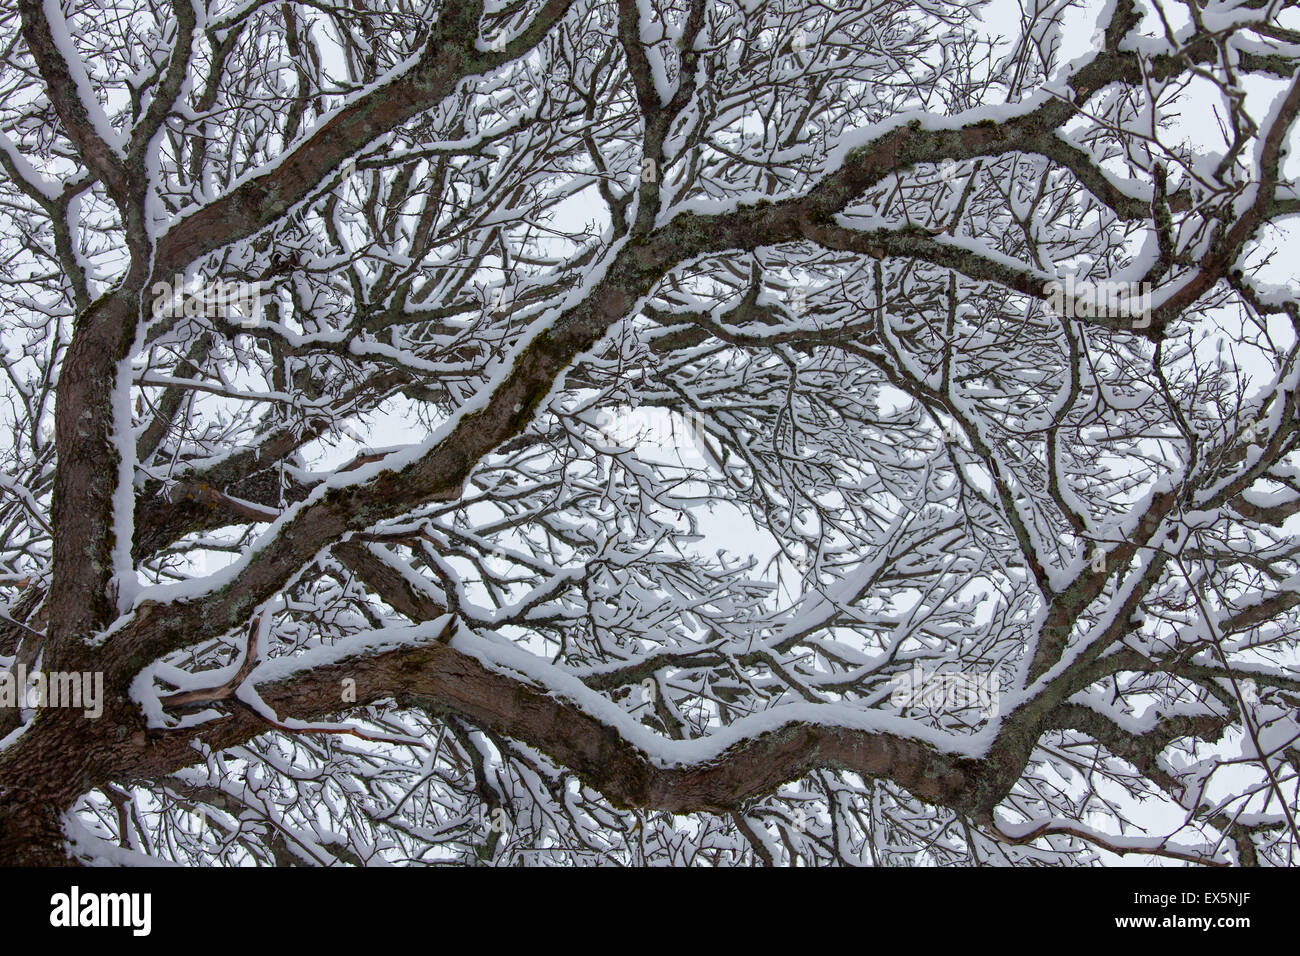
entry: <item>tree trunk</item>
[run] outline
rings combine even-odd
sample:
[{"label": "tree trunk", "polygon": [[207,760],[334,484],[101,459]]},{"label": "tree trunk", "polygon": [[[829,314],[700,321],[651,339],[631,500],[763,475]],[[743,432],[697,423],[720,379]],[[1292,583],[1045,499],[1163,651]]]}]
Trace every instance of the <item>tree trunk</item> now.
[{"label": "tree trunk", "polygon": [[0,793],[0,866],[69,866],[77,864],[66,852],[66,840],[61,823],[62,810],[54,803],[29,799],[11,788]]},{"label": "tree trunk", "polygon": [[112,765],[106,761],[113,749],[103,734],[114,724],[106,710],[103,720],[89,720],[78,710],[49,710],[39,714],[34,725],[0,755],[0,866],[47,866],[75,864],[67,854],[63,818],[80,796],[104,781],[94,768]]}]

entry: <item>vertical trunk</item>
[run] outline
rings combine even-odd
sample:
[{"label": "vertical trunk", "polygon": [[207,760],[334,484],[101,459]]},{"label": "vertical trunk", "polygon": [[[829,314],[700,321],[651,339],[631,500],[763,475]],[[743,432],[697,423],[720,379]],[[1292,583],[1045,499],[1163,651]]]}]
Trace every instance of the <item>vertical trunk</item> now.
[{"label": "vertical trunk", "polygon": [[113,765],[118,749],[110,731],[120,723],[106,710],[102,719],[90,720],[74,708],[43,711],[21,737],[0,754],[0,865],[48,866],[73,864],[67,854],[62,818],[80,796],[104,782],[103,768]]},{"label": "vertical trunk", "polygon": [[[82,643],[115,619],[118,609],[114,591],[115,505],[121,465],[114,400],[119,361],[127,354],[134,339],[139,305],[129,283],[100,299],[80,315],[60,374],[55,419],[58,465],[52,497],[52,580],[46,603],[48,622],[41,644],[43,670],[103,671],[108,663]],[[79,710],[49,710],[0,756],[0,865],[68,865],[61,819],[79,797],[99,783],[96,771],[113,748],[103,733],[110,721],[88,721]]]},{"label": "vertical trunk", "polygon": [[16,789],[5,789],[0,795],[0,866],[70,866],[76,864],[65,849],[66,842],[61,823],[62,810],[56,804],[29,799]]},{"label": "vertical trunk", "polygon": [[55,420],[58,465],[52,498],[53,572],[48,604],[49,622],[44,649],[46,667],[56,666],[70,643],[85,640],[117,616],[116,597],[113,593],[114,507],[121,457],[113,436],[116,426],[113,403],[118,365],[134,340],[138,304],[126,289],[101,298],[80,316],[60,374]]}]

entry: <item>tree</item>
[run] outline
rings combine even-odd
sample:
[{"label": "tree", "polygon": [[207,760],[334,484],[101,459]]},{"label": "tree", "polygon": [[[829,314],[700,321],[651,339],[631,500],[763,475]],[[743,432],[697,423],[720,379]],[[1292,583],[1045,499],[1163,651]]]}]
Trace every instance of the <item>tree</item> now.
[{"label": "tree", "polygon": [[1132,852],[1203,864],[1290,865],[1297,847],[1298,420],[1300,295],[1274,262],[1300,201],[1287,151],[1300,107],[1300,22],[1295,3],[1032,0],[1010,36],[977,0],[496,0],[492,2],[4,1],[0,149],[7,438],[0,481],[0,650],[12,699],[0,713],[0,862],[374,863],[1093,864]]}]

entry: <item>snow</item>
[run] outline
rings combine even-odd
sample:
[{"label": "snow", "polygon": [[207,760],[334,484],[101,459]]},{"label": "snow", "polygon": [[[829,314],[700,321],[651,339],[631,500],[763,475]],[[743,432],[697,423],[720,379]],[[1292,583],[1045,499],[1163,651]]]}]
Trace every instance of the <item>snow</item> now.
[{"label": "snow", "polygon": [[38,172],[18,149],[5,133],[0,130],[0,149],[15,169],[23,184],[37,192],[48,201],[56,201],[61,193],[61,189]]},{"label": "snow", "polygon": [[43,0],[43,10],[55,45],[65,61],[75,87],[75,94],[85,110],[95,132],[99,138],[121,157],[126,147],[126,137],[114,128],[101,107],[84,62],[69,31],[60,0]]},{"label": "snow", "polygon": [[676,91],[676,85],[669,82],[663,51],[664,46],[676,42],[680,37],[680,31],[665,26],[658,31],[653,28],[654,6],[651,0],[636,0],[639,32],[651,71],[653,83],[661,105],[668,105]]},{"label": "snow", "polygon": [[[113,393],[110,398],[113,427],[110,440],[118,456],[118,475],[114,491],[112,507],[113,545],[112,553],[113,583],[116,588],[119,613],[124,613],[132,607],[139,585],[132,555],[136,490],[136,435],[132,425],[133,357],[142,343],[143,335],[141,323],[137,322],[133,345],[126,357],[118,362]],[[142,291],[141,314],[144,300]]]},{"label": "snow", "polygon": [[175,867],[179,864],[134,850],[124,848],[110,839],[107,834],[97,833],[89,827],[75,814],[66,814],[63,823],[71,854],[85,865],[99,867]]},{"label": "snow", "polygon": [[962,737],[939,731],[905,718],[842,704],[787,704],[744,717],[699,739],[669,740],[654,733],[602,695],[588,688],[576,676],[512,645],[489,642],[461,627],[452,635],[451,646],[497,672],[509,674],[534,685],[556,698],[569,701],[616,730],[622,738],[642,752],[656,766],[664,768],[698,765],[720,758],[728,748],[762,733],[777,731],[794,723],[888,734],[928,744],[945,753],[978,758],[994,740],[994,722],[978,733]]},{"label": "snow", "polygon": [[[184,732],[224,719],[225,705],[167,711],[164,695],[229,682],[258,653],[235,698],[279,730],[223,755],[199,748],[180,780],[217,787],[274,823],[305,862],[330,862],[336,842],[376,860],[403,858],[412,842],[458,840],[478,796],[441,792],[448,732],[434,717],[387,707],[318,723],[268,707],[269,685],[452,636],[449,650],[590,715],[660,768],[700,767],[752,736],[803,723],[923,742],[953,756],[984,756],[1009,717],[1057,687],[1080,662],[1174,655],[1236,614],[1300,587],[1287,562],[1229,573],[1207,613],[1165,611],[1185,589],[1173,572],[1142,598],[1152,561],[1218,534],[1256,562],[1276,554],[1287,533],[1234,517],[1221,498],[1280,508],[1294,502],[1295,465],[1224,457],[1248,418],[1281,430],[1300,384],[1286,315],[1270,317],[1255,366],[1227,354],[1251,380],[1226,412],[1197,396],[1181,411],[1199,421],[1222,414],[1194,471],[1150,372],[1151,342],[1086,323],[1054,326],[1027,311],[1024,296],[956,277],[952,304],[927,270],[888,256],[879,266],[887,302],[876,299],[872,262],[784,243],[681,261],[650,295],[665,314],[700,312],[750,345],[699,344],[659,360],[671,331],[638,316],[643,298],[585,355],[580,388],[555,380],[526,433],[474,464],[461,501],[358,512],[347,532],[412,589],[459,615],[409,625],[331,552],[334,539],[260,589],[256,652],[244,628],[192,635],[192,646],[142,667],[129,691],[153,727]],[[385,473],[436,459],[445,441],[503,392],[522,354],[597,292],[633,239],[617,239],[595,183],[626,189],[639,161],[636,108],[625,87],[609,104],[612,125],[593,130],[551,90],[541,54],[474,80],[463,101],[431,104],[428,118],[360,147],[366,186],[392,186],[390,163],[412,162],[421,188],[439,163],[455,173],[426,250],[416,240],[420,194],[395,213],[391,239],[370,234],[357,181],[340,187],[338,207],[300,203],[273,242],[303,254],[298,272],[277,282],[282,320],[217,344],[222,353],[197,373],[176,373],[170,357],[200,330],[144,322],[113,383],[111,440],[120,457],[113,507],[113,570],[122,617],[90,639],[110,650],[144,600],[201,604],[223,588],[242,589],[334,490],[362,490]],[[1027,97],[940,116],[946,97],[909,73],[914,108],[887,116],[906,93],[888,35],[845,30],[841,52],[761,50],[766,77],[743,76],[756,51],[728,41],[740,27],[769,38],[811,16],[745,0],[739,9],[711,8],[698,83],[717,87],[691,100],[668,132],[658,227],[684,215],[717,217],[798,198],[901,127],[947,132],[1018,118],[1072,93],[1072,72],[1099,54],[1080,40],[1117,10],[1113,0],[1033,25],[1034,38],[1057,52],[1051,80]],[[952,234],[935,234],[931,248],[977,256],[1034,284],[1079,276],[1138,282],[1159,262],[1157,238],[1143,220],[1117,223],[1044,155],[1016,156],[1004,203],[978,195]],[[200,530],[176,545],[174,574],[130,559],[135,495],[148,477],[167,484],[297,428],[327,431],[267,467],[268,494],[225,528]],[[534,740],[503,743],[473,734],[489,786],[539,818],[570,808],[580,841],[601,842],[619,812],[554,770]],[[253,164],[232,187],[271,173],[349,107],[415,68],[378,35],[356,37],[358,50],[400,61],[374,83],[357,82],[322,13],[303,10],[307,27],[322,34],[329,79],[351,78],[278,158],[276,133],[223,143]],[[1268,801],[1233,789],[1258,769],[1221,763],[1258,757],[1235,727],[1222,742],[1160,753],[1162,768],[1223,792],[1159,801],[1164,811],[1220,804],[1244,820],[1268,819]],[[961,191],[926,169],[884,179],[840,225],[861,231],[952,221]],[[1222,642],[1238,680],[1257,680],[1264,747],[1281,745],[1296,728],[1270,696],[1269,679],[1300,679],[1293,648],[1268,658],[1292,631],[1292,612]],[[1218,711],[1146,674],[1122,672],[1068,698],[1137,735],[1166,718]],[[945,711],[904,717],[889,702],[889,679],[914,668],[950,672],[996,675],[1004,694],[990,720]],[[1062,658],[1031,684],[1028,665],[1054,595],[1090,578],[1094,545],[1129,541],[1149,535],[1075,623]],[[1055,132],[1119,194],[1146,205],[1156,143],[1119,149],[1083,113]],[[219,193],[220,162],[180,186],[165,134],[146,150],[150,228],[159,232]],[[96,293],[120,278],[112,210],[97,186],[71,204],[72,249]],[[635,399],[652,407],[626,416],[702,414],[715,444],[686,448],[603,433],[601,413]],[[97,131],[120,153],[121,76],[99,83],[101,60],[81,61],[61,15],[54,31]],[[1021,786],[1000,811],[1013,838],[1042,825],[1068,827],[1140,852],[1161,849],[1150,837],[1114,836]],[[630,5],[650,63],[652,98],[670,101],[681,10],[639,0]],[[14,125],[0,152],[33,214],[68,191],[26,127]],[[134,400],[181,388],[200,406],[149,462],[135,461]],[[805,780],[746,811],[758,842],[784,856],[791,810],[823,799]],[[2,472],[0,500],[36,540],[19,558],[42,563],[48,486]],[[372,796],[439,806],[426,826],[397,815],[387,837],[349,835],[344,822]],[[1171,186],[1205,200],[1225,146],[1210,129],[1173,162]],[[394,368],[431,389],[375,408],[342,393]],[[824,75],[843,98],[792,137],[791,94]],[[1187,382],[1208,367],[1205,341],[1167,340],[1160,357],[1172,382]],[[254,243],[239,243],[188,271],[263,274],[269,262]],[[889,814],[848,772],[836,775],[829,813]],[[1169,53],[1194,30],[1182,19],[1172,46],[1149,12],[1124,48]],[[1245,278],[1266,305],[1296,300],[1285,267]],[[1276,118],[1285,81],[1240,85],[1253,117]],[[404,308],[397,326],[356,334],[353,289],[369,308]],[[1247,321],[1216,310],[1194,331],[1233,344],[1247,337]],[[1187,261],[1207,251],[1208,233],[1198,212],[1175,217]],[[85,825],[72,842],[97,861],[136,862]],[[1139,526],[1160,493],[1194,487],[1153,535]],[[1236,36],[1226,41],[1229,61],[1300,45]],[[1226,27],[1264,14],[1217,0],[1204,8],[1206,22]],[[774,324],[737,320],[729,310],[752,284]],[[1042,749],[1046,778],[1071,800],[1080,792],[1070,768]],[[1138,97],[1119,125],[1135,134],[1168,117]],[[804,351],[785,340],[863,330],[862,355],[824,340]],[[649,675],[656,700],[606,678],[634,669]],[[1165,304],[1196,278],[1177,267],[1151,303]],[[1120,116],[1119,90],[1093,91],[1088,111]],[[1050,477],[1084,529],[1077,535],[1042,487]],[[295,66],[268,31],[267,74]],[[300,502],[275,497],[275,473],[308,489]],[[220,34],[257,0],[238,0],[239,8],[199,27]],[[716,840],[727,821],[699,815],[689,832]],[[19,306],[40,322],[67,314],[35,300]],[[845,860],[863,853],[848,825],[836,833]],[[814,303],[807,315],[779,292],[798,285]],[[1204,82],[1184,91],[1197,108],[1218,95]],[[343,471],[355,459],[340,430],[377,460]],[[1288,246],[1272,234],[1241,265]],[[1025,560],[1041,562],[1050,586],[1039,594]],[[500,2],[492,8],[517,36],[520,15]],[[859,13],[823,8],[816,30]],[[1258,196],[1248,185],[1226,214],[1241,214]],[[244,785],[226,773],[230,762],[257,767]],[[837,846],[821,815],[815,853]],[[662,732],[654,715],[677,719],[686,739]],[[991,157],[974,188],[999,187]],[[409,291],[384,286],[394,273],[417,277]],[[0,742],[0,750],[22,745],[28,723]],[[1048,449],[1042,432],[1060,424],[1060,445]],[[602,157],[586,156],[585,133],[594,132]],[[1212,686],[1220,662],[1200,650]],[[1021,859],[1052,859],[1040,843]],[[841,67],[862,77],[834,86]],[[1016,222],[1039,244],[1024,250]],[[920,856],[939,860],[940,836]],[[215,551],[228,565],[204,574]]]}]

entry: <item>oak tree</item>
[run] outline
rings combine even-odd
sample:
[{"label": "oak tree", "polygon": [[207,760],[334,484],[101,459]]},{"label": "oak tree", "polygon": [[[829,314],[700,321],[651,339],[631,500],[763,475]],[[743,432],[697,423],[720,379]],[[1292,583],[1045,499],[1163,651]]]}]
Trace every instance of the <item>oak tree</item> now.
[{"label": "oak tree", "polygon": [[1300,288],[1288,274],[1300,170],[1288,152],[1300,106],[1300,13],[1284,0],[873,0],[0,0],[0,279],[4,433],[0,438],[0,657],[11,698],[0,711],[0,863],[168,860],[194,864],[1097,864],[1128,854],[1210,865],[1289,865],[1297,851]]}]

